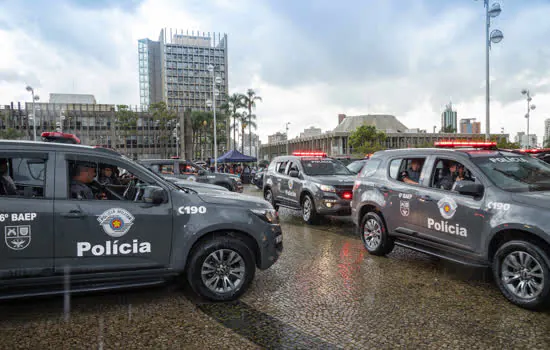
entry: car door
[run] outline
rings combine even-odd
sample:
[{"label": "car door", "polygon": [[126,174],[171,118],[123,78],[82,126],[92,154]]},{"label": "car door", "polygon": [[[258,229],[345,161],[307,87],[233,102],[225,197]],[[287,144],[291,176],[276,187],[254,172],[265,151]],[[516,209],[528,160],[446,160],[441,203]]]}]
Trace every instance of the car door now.
[{"label": "car door", "polygon": [[2,149],[0,153],[0,158],[8,159],[8,173],[4,176],[9,176],[15,184],[17,189],[16,195],[0,195],[0,233],[3,237],[0,250],[0,278],[27,277],[52,274],[54,264],[53,203],[54,188],[53,183],[55,167],[55,152],[11,150]]},{"label": "car door", "polygon": [[427,239],[455,248],[472,251],[479,245],[486,222],[483,206],[483,199],[460,194],[452,190],[437,188],[437,173],[443,169],[442,163],[449,161],[457,162],[465,167],[473,182],[481,183],[481,179],[471,163],[448,156],[432,156],[430,175],[424,184],[422,195],[418,196],[415,204],[418,208],[424,214],[419,225],[421,229],[420,233]]},{"label": "car door", "polygon": [[292,177],[289,175],[292,170],[300,172],[300,162],[296,160],[291,160],[288,165],[283,179],[284,183],[282,185],[286,189],[284,194],[287,204],[293,207],[300,208],[299,197],[302,187],[302,180],[299,178]]},{"label": "car door", "polygon": [[386,200],[387,206],[382,210],[389,231],[404,234],[415,234],[418,230],[418,225],[422,220],[423,214],[416,205],[416,197],[421,189],[420,184],[409,184],[404,182],[400,174],[407,169],[414,159],[422,163],[422,168],[420,169],[421,179],[424,175],[426,161],[426,157],[420,156],[408,156],[406,157],[398,157],[389,159],[387,163],[387,182],[383,182],[376,185],[376,188],[388,199]]},{"label": "car door", "polygon": [[[173,211],[167,188],[160,184],[143,169],[139,169],[136,164],[126,160],[66,152],[68,153],[58,153],[56,167],[55,218],[54,226],[55,232],[55,268],[57,272],[68,266],[74,271],[103,271],[133,269],[160,268],[168,266],[171,251]],[[99,165],[111,165],[124,169],[146,183],[162,187],[166,192],[167,201],[159,205],[153,205],[139,201],[112,199],[103,200],[91,199],[71,199],[69,191],[69,176],[73,171],[71,165],[78,161],[84,161]],[[118,192],[124,193],[123,189]]]},{"label": "car door", "polygon": [[281,204],[288,205],[288,201],[285,195],[285,192],[287,188],[286,173],[286,169],[289,162],[285,159],[281,159],[277,164],[276,170],[273,177],[273,195],[276,201]]}]

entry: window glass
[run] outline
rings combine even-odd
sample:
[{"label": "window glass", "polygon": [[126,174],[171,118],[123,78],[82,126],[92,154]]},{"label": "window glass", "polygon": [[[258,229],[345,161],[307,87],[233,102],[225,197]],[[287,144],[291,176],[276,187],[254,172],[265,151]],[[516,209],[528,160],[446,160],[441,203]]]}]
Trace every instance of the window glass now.
[{"label": "window glass", "polygon": [[289,168],[287,173],[289,173],[291,171],[299,171],[299,167],[298,167],[297,163],[293,162],[291,162],[288,168]]},{"label": "window glass", "polygon": [[286,169],[286,167],[288,163],[288,161],[283,161],[278,164],[278,168],[277,169],[278,173],[284,174]]},{"label": "window glass", "polygon": [[346,166],[351,172],[357,174],[361,171],[363,167],[366,163],[368,161],[364,160],[360,160],[362,161],[355,161],[351,163]]},{"label": "window glass", "polygon": [[425,158],[413,157],[407,158],[395,159],[391,161],[390,166],[390,177],[396,180],[404,182],[410,184],[418,184],[420,180],[420,176],[425,162]]},{"label": "window glass", "polygon": [[373,175],[375,175],[374,174],[378,168],[382,160],[378,159],[372,159],[367,161],[366,162],[361,171],[361,177],[369,177]]},{"label": "window glass", "polygon": [[76,200],[113,200],[142,201],[144,187],[151,184],[134,175],[130,169],[126,169],[111,163],[91,161],[78,161],[68,160],[69,177],[68,180],[68,198]]},{"label": "window glass", "polygon": [[169,175],[173,175],[174,173],[174,169],[173,164],[161,164],[163,165],[159,165],[159,170],[161,174]]},{"label": "window glass", "polygon": [[475,183],[476,179],[472,172],[461,163],[453,160],[440,158],[436,160],[434,169],[430,181],[430,186],[432,187],[450,191],[454,190],[455,186],[458,181],[471,181]]},{"label": "window glass", "polygon": [[46,166],[46,160],[38,158],[0,158],[0,196],[17,196],[29,198],[39,198],[44,197]]},{"label": "window glass", "polygon": [[473,161],[488,178],[498,187],[504,190],[512,192],[550,191],[550,164],[544,162],[536,158],[509,153],[501,152],[493,157],[485,157],[473,158]]},{"label": "window glass", "polygon": [[331,159],[302,159],[302,165],[306,174],[310,176],[331,175],[353,175],[341,162]]},{"label": "window glass", "polygon": [[198,166],[194,166],[190,164],[182,163],[180,163],[179,166],[180,170],[179,168],[181,174],[198,174],[199,170],[199,168]]}]

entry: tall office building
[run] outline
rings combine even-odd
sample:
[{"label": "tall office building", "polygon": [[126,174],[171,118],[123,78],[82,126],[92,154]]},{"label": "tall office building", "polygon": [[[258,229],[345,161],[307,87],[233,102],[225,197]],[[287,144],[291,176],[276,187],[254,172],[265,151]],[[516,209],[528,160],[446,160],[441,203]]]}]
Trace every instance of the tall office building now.
[{"label": "tall office building", "polygon": [[211,110],[205,102],[213,99],[213,75],[208,69],[209,64],[214,67],[214,77],[220,77],[221,81],[215,86],[219,94],[216,98],[216,109],[227,100],[228,84],[228,75],[227,34],[222,35],[213,33],[185,32],[166,28],[161,30],[158,41],[153,41],[149,39],[142,39],[138,41],[139,68],[140,102],[143,109],[149,105],[163,100],[171,108],[198,110]]},{"label": "tall office building", "polygon": [[458,131],[457,122],[457,112],[452,110],[452,102],[450,102],[446,107],[444,111],[441,115],[441,129],[442,131],[449,130],[447,131],[452,130],[456,133]]},{"label": "tall office building", "polygon": [[481,132],[481,123],[479,122],[475,122],[476,118],[464,118],[460,120],[460,133],[463,134],[480,134]]}]

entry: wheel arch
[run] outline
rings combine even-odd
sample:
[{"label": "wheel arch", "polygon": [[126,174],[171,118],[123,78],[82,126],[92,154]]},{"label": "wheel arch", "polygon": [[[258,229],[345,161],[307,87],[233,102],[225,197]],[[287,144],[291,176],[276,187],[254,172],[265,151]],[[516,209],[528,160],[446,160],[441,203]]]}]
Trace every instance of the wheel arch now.
[{"label": "wheel arch", "polygon": [[189,249],[185,258],[185,269],[187,269],[189,261],[192,257],[196,250],[205,242],[211,240],[219,239],[225,237],[229,237],[239,239],[247,245],[251,251],[255,261],[254,262],[256,267],[259,267],[261,260],[261,251],[258,243],[251,234],[241,230],[231,229],[218,229],[203,234],[194,241]]},{"label": "wheel arch", "polygon": [[382,220],[386,230],[387,234],[391,234],[390,233],[387,228],[387,223],[385,218],[380,209],[379,205],[373,202],[366,202],[366,203],[362,205],[359,209],[357,220],[358,226],[357,224],[358,232],[361,232],[361,223],[363,218],[367,213],[372,212],[376,213]]},{"label": "wheel arch", "polygon": [[537,232],[532,231],[516,227],[511,228],[505,228],[493,233],[487,244],[487,261],[492,262],[495,254],[500,246],[507,242],[514,240],[521,240],[529,242],[538,246],[550,257],[550,241]]}]

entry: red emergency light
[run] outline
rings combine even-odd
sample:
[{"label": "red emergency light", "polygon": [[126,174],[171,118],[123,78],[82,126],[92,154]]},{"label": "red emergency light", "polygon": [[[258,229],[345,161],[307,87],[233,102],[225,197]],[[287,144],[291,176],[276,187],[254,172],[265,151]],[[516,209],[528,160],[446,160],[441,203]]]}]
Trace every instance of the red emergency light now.
[{"label": "red emergency light", "polygon": [[542,148],[536,149],[537,148],[533,149],[524,149],[518,150],[523,153],[536,154],[546,152],[550,152],[550,148]]},{"label": "red emergency light", "polygon": [[438,141],[434,142],[434,146],[440,148],[458,148],[462,147],[481,148],[496,148],[497,143],[492,141],[462,141],[453,140],[449,141]]},{"label": "red emergency light", "polygon": [[76,144],[81,144],[81,143],[80,139],[73,134],[69,134],[60,132],[42,132],[41,135],[42,141],[47,142],[65,143]]},{"label": "red emergency light", "polygon": [[346,200],[352,199],[352,193],[350,192],[345,192],[342,194],[342,198],[344,199],[348,199]]},{"label": "red emergency light", "polygon": [[327,157],[327,154],[323,152],[319,152],[303,151],[297,151],[292,153],[293,156],[308,157]]}]

